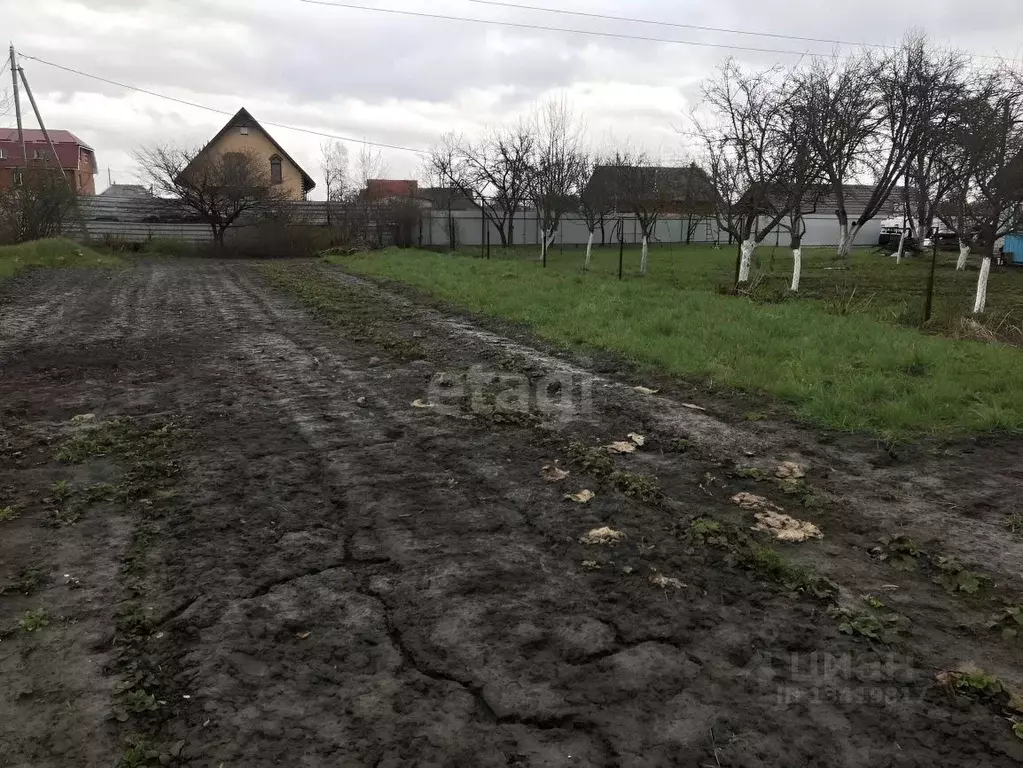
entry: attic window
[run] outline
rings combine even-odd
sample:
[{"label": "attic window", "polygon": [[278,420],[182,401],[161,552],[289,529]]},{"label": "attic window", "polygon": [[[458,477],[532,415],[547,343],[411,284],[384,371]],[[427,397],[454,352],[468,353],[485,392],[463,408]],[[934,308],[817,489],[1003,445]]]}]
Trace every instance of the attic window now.
[{"label": "attic window", "polygon": [[249,130],[248,126],[240,126],[239,129],[239,133],[242,135],[247,135],[249,134]]},{"label": "attic window", "polygon": [[280,157],[275,155],[270,158],[270,162],[271,184],[278,184],[282,183],[282,161]]}]

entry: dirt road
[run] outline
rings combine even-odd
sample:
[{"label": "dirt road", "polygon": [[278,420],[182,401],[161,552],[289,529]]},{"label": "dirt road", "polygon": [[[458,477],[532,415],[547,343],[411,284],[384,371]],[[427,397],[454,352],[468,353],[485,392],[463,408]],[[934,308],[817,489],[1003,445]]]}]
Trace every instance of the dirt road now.
[{"label": "dirt road", "polygon": [[[0,654],[0,766],[625,766],[1010,766],[1023,759],[1008,693],[973,677],[939,674],[971,661],[1010,687],[1023,682],[1019,640],[990,626],[1015,601],[1023,574],[1023,541],[1004,527],[1023,482],[1016,443],[887,448],[868,439],[820,435],[782,422],[744,420],[744,406],[669,382],[638,379],[612,360],[560,357],[518,333],[516,339],[326,267],[153,260],[123,270],[37,272],[6,285],[0,299],[0,506]],[[820,529],[824,538],[789,544],[753,530],[756,512],[732,500],[745,491]],[[776,477],[787,460],[806,477]],[[564,498],[584,489],[596,493],[586,504]]]}]

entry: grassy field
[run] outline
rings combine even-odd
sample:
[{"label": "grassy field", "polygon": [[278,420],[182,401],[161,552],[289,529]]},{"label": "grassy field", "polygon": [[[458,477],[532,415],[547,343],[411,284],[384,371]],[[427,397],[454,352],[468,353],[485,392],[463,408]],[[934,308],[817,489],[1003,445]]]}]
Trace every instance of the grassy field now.
[{"label": "grassy field", "polygon": [[[917,327],[922,323],[930,253],[907,258],[899,265],[876,249],[856,249],[848,263],[836,262],[833,248],[803,249],[801,297],[825,301],[830,311],[869,314],[887,322]],[[728,288],[734,281],[736,246],[723,246],[718,249],[702,246],[652,246],[649,278],[684,290]],[[955,320],[972,311],[980,258],[973,254],[968,270],[955,271],[958,252],[939,251],[936,273],[934,307],[931,326],[936,331],[951,327]],[[1009,340],[1023,342],[1023,269],[1008,267],[991,270],[986,324]],[[753,271],[753,278],[761,278],[757,292],[764,301],[782,299],[791,284],[792,256],[789,248],[761,246],[756,253],[760,268]],[[591,271],[617,280],[618,247],[595,248]],[[560,250],[556,246],[549,256],[549,267],[581,269],[586,250],[575,246]],[[537,246],[522,246],[506,250],[492,249],[491,258],[538,260]],[[640,253],[637,247],[625,246],[624,278],[640,278]],[[462,251],[466,257],[480,257],[479,247]]]},{"label": "grassy field", "polygon": [[[468,310],[522,322],[546,339],[569,346],[609,349],[640,365],[708,384],[765,396],[787,406],[799,417],[814,424],[846,430],[864,430],[893,439],[926,433],[945,436],[1023,429],[1023,354],[1011,346],[947,338],[906,325],[920,322],[927,269],[923,259],[897,266],[888,257],[858,252],[845,269],[837,269],[829,251],[805,251],[802,297],[786,297],[792,257],[784,250],[762,249],[758,257],[763,281],[754,299],[719,294],[715,286],[730,284],[735,261],[732,251],[696,247],[652,250],[649,277],[638,277],[638,250],[626,252],[626,280],[617,279],[617,249],[597,251],[591,271],[582,272],[582,250],[554,251],[545,271],[536,260],[535,249],[501,254],[498,258],[394,250],[362,256],[332,258],[355,272],[403,282]],[[935,290],[939,327],[955,327],[957,313],[970,310],[976,272],[955,273],[953,255],[943,255]],[[990,315],[1004,325],[1018,324],[1023,303],[1023,273],[1001,272],[991,275]]]},{"label": "grassy field", "polygon": [[37,268],[82,267],[113,267],[123,265],[123,260],[115,255],[101,253],[64,238],[51,238],[10,246],[0,246],[0,281],[10,278],[28,269]]}]

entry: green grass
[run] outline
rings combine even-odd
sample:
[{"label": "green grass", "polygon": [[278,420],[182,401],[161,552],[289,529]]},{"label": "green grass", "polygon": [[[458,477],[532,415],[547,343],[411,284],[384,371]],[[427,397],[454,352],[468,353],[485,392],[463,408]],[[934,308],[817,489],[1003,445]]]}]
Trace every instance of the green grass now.
[{"label": "green grass", "polygon": [[[617,251],[599,250],[590,273],[581,271],[582,251],[555,252],[547,269],[519,253],[492,260],[411,250],[329,258],[354,272],[402,282],[470,311],[523,322],[542,337],[567,346],[608,349],[639,365],[715,386],[761,395],[788,405],[796,416],[813,424],[845,430],[864,430],[892,439],[928,434],[946,436],[1023,428],[1023,355],[1011,346],[950,339],[898,323],[901,310],[921,304],[926,268],[922,262],[896,266],[886,257],[857,252],[848,270],[828,270],[835,265],[828,252],[805,252],[804,295],[789,298],[780,290],[767,301],[718,294],[714,287],[730,284],[735,256],[729,249],[695,248],[652,251],[649,277],[638,277],[638,252],[627,252],[626,281],[617,281]],[[940,312],[962,303],[970,308],[975,273],[957,273],[943,264],[938,279]],[[993,311],[1008,312],[1023,300],[1023,273],[993,274],[990,295]],[[769,272],[770,248],[759,253],[766,291],[787,285],[788,255],[775,253],[775,272]]]},{"label": "green grass", "polygon": [[64,238],[51,238],[9,246],[0,246],[0,281],[13,277],[26,270],[34,268],[88,267],[115,267],[124,265],[124,261],[115,255],[101,253]]},{"label": "green grass", "polygon": [[193,243],[178,238],[160,237],[148,239],[143,245],[142,250],[144,253],[164,255],[178,257],[183,257],[194,256],[199,252],[199,248]]}]

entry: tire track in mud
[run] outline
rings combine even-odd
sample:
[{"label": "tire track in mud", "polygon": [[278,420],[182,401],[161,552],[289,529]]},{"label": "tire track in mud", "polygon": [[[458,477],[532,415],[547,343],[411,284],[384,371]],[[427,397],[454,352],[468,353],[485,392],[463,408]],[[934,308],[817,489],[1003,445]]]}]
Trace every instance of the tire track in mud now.
[{"label": "tire track in mud", "polygon": [[[345,482],[346,512],[366,505],[365,488],[380,488],[380,476],[398,479],[402,487],[400,494],[387,496],[387,518],[372,521],[379,528],[383,522],[392,526],[414,516],[416,507],[437,507],[454,511],[472,507],[476,500],[446,488],[438,492],[429,479],[438,474],[451,475],[468,468],[463,477],[486,481],[496,496],[504,489],[485,473],[471,471],[471,464],[461,456],[410,474],[409,464],[424,464],[422,455],[397,451],[385,433],[413,428],[417,420],[392,416],[408,408],[407,400],[393,400],[375,405],[393,414],[385,418],[351,407],[358,391],[381,397],[380,387],[353,373],[349,364],[319,345],[306,349],[278,334],[248,334],[239,345],[248,355],[253,376],[261,376],[271,382],[270,396],[318,453],[333,476]],[[399,623],[385,593],[369,584],[360,589],[364,595],[372,595],[382,610],[389,636],[409,666],[430,679],[457,684],[471,694],[486,723],[527,726],[543,730],[593,730],[595,747],[610,755],[614,749],[590,721],[573,714],[518,714],[497,696],[501,714],[496,714],[487,696],[494,697],[493,680],[474,678],[428,658],[405,637],[408,615]],[[553,561],[544,565],[545,553],[508,537],[488,540],[489,532],[478,533],[483,539],[465,541],[467,529],[477,524],[471,516],[465,524],[434,531],[418,526],[414,532],[418,545],[390,549],[380,563],[395,563],[426,551],[439,564],[453,557],[464,558],[476,551],[523,549],[507,567],[520,570],[519,579],[538,567],[546,573],[563,570]],[[252,594],[260,596],[293,580],[348,567],[354,558],[350,544],[342,561],[274,580]],[[502,507],[488,511],[487,518],[508,517],[502,527],[522,527],[524,520],[516,509]],[[264,315],[262,308],[237,304],[229,310],[253,324]],[[220,285],[213,295],[240,299],[238,291]],[[463,540],[443,545],[423,542],[443,540],[457,530]],[[357,388],[338,395],[339,389],[355,384]],[[274,306],[265,311],[279,317]],[[373,453],[376,446],[385,447],[386,451]],[[353,442],[363,450],[351,451]]]},{"label": "tire track in mud", "polygon": [[[324,273],[378,296],[383,301],[415,311],[417,319],[463,341],[533,360],[549,370],[585,379],[603,404],[612,401],[643,417],[660,433],[690,436],[709,455],[732,461],[737,457],[769,458],[775,464],[790,460],[827,471],[829,485],[850,513],[881,526],[901,528],[925,540],[941,534],[943,546],[965,560],[975,562],[1012,577],[1019,584],[1023,584],[1023,537],[1007,537],[1003,522],[972,515],[967,526],[959,510],[976,505],[991,508],[993,491],[988,472],[975,479],[976,469],[963,470],[952,457],[938,461],[925,473],[918,467],[878,467],[873,458],[880,452],[836,450],[794,432],[791,428],[767,429],[729,423],[702,409],[684,406],[671,397],[637,394],[631,386],[597,374],[566,359],[484,329],[472,323],[415,304],[406,297],[336,268],[321,268]],[[1011,480],[1023,487],[1023,471],[1017,462],[1002,463],[997,471],[1000,481]],[[865,482],[876,489],[869,502],[863,498]],[[936,503],[938,495],[952,496],[955,502]]]},{"label": "tire track in mud", "polygon": [[[260,336],[261,352],[268,356],[253,358],[254,366],[273,378],[284,375],[273,387],[273,392],[289,392],[290,396],[277,399],[277,403],[287,413],[317,450],[328,456],[332,455],[330,437],[336,437],[338,427],[336,421],[339,416],[350,424],[365,423],[358,428],[373,429],[368,424],[371,420],[346,413],[344,406],[330,404],[336,385],[326,386],[322,382],[331,376],[334,382],[341,380],[365,379],[364,375],[351,374],[351,362],[341,362],[322,346],[298,345],[292,337],[274,336],[269,338]],[[556,728],[573,722],[576,728],[587,728],[594,725],[573,715],[547,715],[538,717],[518,714],[510,718],[520,723],[544,724]],[[476,471],[472,463],[445,457],[444,470],[460,477],[473,477],[477,484],[487,476]],[[253,293],[254,289],[242,282],[252,300],[260,305],[259,315],[269,314],[282,324],[295,320],[295,312],[286,321],[272,301]],[[649,641],[642,639],[630,644],[621,639],[621,630],[616,628],[616,647],[593,653],[593,660],[610,658]],[[462,675],[453,678],[449,671],[439,673],[464,686],[477,695],[493,710],[479,686]],[[379,386],[369,389],[364,386],[345,395],[344,401],[350,406],[358,393],[380,395]],[[393,414],[408,406],[406,402],[393,398],[386,405]],[[501,352],[528,353],[530,349],[519,345],[501,345]],[[334,469],[341,474],[351,474],[351,467],[350,463]],[[581,369],[569,368],[570,373],[578,374]],[[330,419],[323,420],[320,414],[330,414]],[[411,493],[419,492],[419,488],[410,488]],[[307,394],[296,395],[301,390]]]},{"label": "tire track in mud", "polygon": [[[370,342],[350,340],[268,289],[247,264],[167,261],[104,277],[72,315],[83,356],[113,327],[131,341],[132,376],[116,373],[109,408],[124,408],[158,385],[160,407],[190,414],[196,448],[183,475],[188,505],[158,547],[152,574],[158,628],[150,648],[168,675],[171,694],[161,737],[184,742],[183,765],[378,765],[539,766],[543,765],[650,766],[721,764],[748,768],[810,763],[827,749],[839,766],[861,766],[910,759],[931,765],[1011,764],[988,713],[935,701],[913,702],[895,711],[825,702],[779,705],[777,689],[793,682],[789,656],[814,651],[870,655],[870,649],[838,636],[816,606],[760,587],[728,568],[709,572],[676,542],[670,513],[604,491],[586,508],[562,501],[564,488],[543,483],[538,469],[558,455],[533,429],[412,409],[435,373],[513,353],[536,360],[542,353],[433,312],[413,321],[429,331],[427,360],[399,364]],[[682,409],[670,398],[643,399],[623,385],[547,354],[542,365],[590,376],[596,384],[594,410],[555,426],[559,439],[579,428],[617,432],[629,424],[676,434],[714,415]],[[581,547],[577,536],[604,520],[630,532],[629,540],[607,554]],[[698,587],[668,593],[650,586],[643,568],[652,563]],[[682,473],[707,462],[671,469],[650,451],[629,464]],[[687,505],[727,506],[727,499],[702,500],[695,484]],[[593,556],[615,562],[590,572],[579,563]],[[42,345],[64,343],[48,323]],[[723,425],[739,433],[730,447],[759,435]],[[713,423],[697,439],[711,441]],[[571,483],[588,482],[574,468]]]}]

